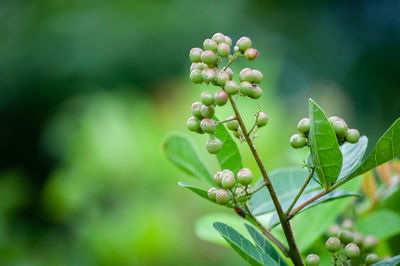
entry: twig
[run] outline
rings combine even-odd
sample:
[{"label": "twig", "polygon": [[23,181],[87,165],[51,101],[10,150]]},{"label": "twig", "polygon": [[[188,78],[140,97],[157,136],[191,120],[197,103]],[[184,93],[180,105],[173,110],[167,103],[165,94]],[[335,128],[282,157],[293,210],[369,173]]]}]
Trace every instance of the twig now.
[{"label": "twig", "polygon": [[288,216],[290,212],[295,205],[301,195],[305,189],[312,177],[314,173],[314,168],[312,168],[312,170],[302,187],[298,193],[288,209],[287,210],[285,214],[287,216]]}]

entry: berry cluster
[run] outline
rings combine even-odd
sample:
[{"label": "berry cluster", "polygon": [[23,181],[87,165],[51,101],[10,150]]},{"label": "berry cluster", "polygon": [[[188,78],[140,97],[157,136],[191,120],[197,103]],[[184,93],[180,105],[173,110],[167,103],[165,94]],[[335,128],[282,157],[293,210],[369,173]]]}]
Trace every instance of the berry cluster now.
[{"label": "berry cluster", "polygon": [[228,204],[231,200],[239,197],[243,197],[247,195],[251,192],[252,187],[248,185],[253,181],[253,175],[250,169],[246,168],[241,168],[237,173],[235,179],[235,174],[230,170],[226,169],[222,171],[217,172],[214,177],[214,181],[217,187],[213,187],[208,190],[208,198],[222,205]]},{"label": "berry cluster", "polygon": [[[343,145],[346,141],[350,143],[357,143],[360,137],[359,131],[356,129],[349,129],[347,123],[341,118],[337,116],[331,116],[328,120],[334,130],[338,140],[339,145]],[[295,148],[301,148],[309,144],[308,140],[308,136],[310,128],[310,122],[309,118],[303,118],[298,122],[297,128],[300,134],[295,134],[291,136],[290,141],[291,146]]]}]

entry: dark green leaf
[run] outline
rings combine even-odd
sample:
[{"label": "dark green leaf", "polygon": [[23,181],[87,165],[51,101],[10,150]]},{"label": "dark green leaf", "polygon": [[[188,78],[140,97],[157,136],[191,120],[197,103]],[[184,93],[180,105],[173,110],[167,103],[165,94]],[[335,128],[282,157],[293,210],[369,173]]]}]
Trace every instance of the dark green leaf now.
[{"label": "dark green leaf", "polygon": [[357,232],[358,231],[366,235],[371,234],[382,240],[389,238],[396,235],[400,232],[400,215],[392,211],[383,209],[382,210],[378,210],[364,217],[356,223]]},{"label": "dark green leaf", "polygon": [[[216,129],[215,137],[216,137],[224,144],[220,152],[216,154],[219,163],[222,170],[227,169],[231,170],[235,173],[242,168],[242,158],[236,143],[231,136],[223,124],[219,124]],[[216,121],[217,119],[215,116],[214,118]]]},{"label": "dark green leaf", "polygon": [[251,265],[277,265],[277,263],[267,254],[262,250],[254,245],[246,238],[231,227],[227,225],[222,223],[217,222],[212,225],[221,235],[235,251]]},{"label": "dark green leaf", "polygon": [[180,181],[178,184],[183,187],[188,189],[200,196],[216,204],[218,204],[217,203],[213,201],[208,198],[208,191],[205,190],[195,186],[190,185],[184,182]]},{"label": "dark green leaf", "polygon": [[387,260],[376,263],[371,266],[395,266],[400,265],[400,255],[398,255],[396,256],[391,258]]},{"label": "dark green leaf", "polygon": [[278,265],[284,266],[288,265],[286,261],[282,258],[272,245],[267,241],[265,237],[258,232],[255,228],[247,224],[245,224],[245,226],[248,231],[258,247],[262,249],[266,254],[270,255],[270,257],[276,261]]},{"label": "dark green leaf", "polygon": [[360,175],[396,157],[400,156],[400,117],[392,125],[379,140],[375,146],[372,151],[366,159],[348,178],[352,178]]},{"label": "dark green leaf", "polygon": [[316,173],[322,185],[326,188],[334,184],[339,175],[342,165],[343,157],[339,147],[336,135],[326,116],[320,107],[311,99],[309,101],[309,110],[310,126],[309,139],[311,150],[311,154]]},{"label": "dark green leaf", "polygon": [[337,181],[339,181],[347,177],[348,176],[357,169],[361,162],[367,148],[368,142],[368,138],[365,136],[361,136],[358,142],[354,144],[351,144],[347,142],[343,145],[340,148],[341,151],[343,155],[343,161],[342,168]]},{"label": "dark green leaf", "polygon": [[205,180],[210,184],[214,184],[212,175],[203,162],[200,157],[197,149],[191,140],[191,139],[186,136],[181,134],[176,133],[170,135],[166,140],[163,145],[167,158],[177,166],[184,171],[190,175]]}]

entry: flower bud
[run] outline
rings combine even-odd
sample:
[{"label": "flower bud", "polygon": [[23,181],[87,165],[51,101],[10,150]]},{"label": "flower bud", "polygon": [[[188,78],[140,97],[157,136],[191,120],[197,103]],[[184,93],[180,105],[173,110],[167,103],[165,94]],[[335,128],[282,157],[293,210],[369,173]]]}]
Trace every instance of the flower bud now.
[{"label": "flower bud", "polygon": [[332,126],[333,124],[333,123],[340,120],[341,121],[345,121],[343,119],[337,116],[332,116],[328,118],[328,122],[329,121]]},{"label": "flower bud", "polygon": [[230,48],[232,45],[232,41],[230,37],[225,35],[225,41],[224,41]]},{"label": "flower bud", "polygon": [[229,76],[229,80],[232,80],[233,76],[233,72],[231,68],[227,67],[229,68],[226,68],[225,72],[227,72]]},{"label": "flower bud", "polygon": [[214,80],[216,77],[216,71],[214,69],[210,68],[207,68],[203,70],[202,73],[203,80],[206,82],[210,82],[214,81]]},{"label": "flower bud", "polygon": [[346,245],[345,248],[344,252],[347,258],[354,259],[359,257],[360,255],[360,250],[358,246],[354,243],[350,243]]},{"label": "flower bud", "polygon": [[340,228],[339,225],[335,224],[331,225],[327,232],[328,236],[338,236],[339,232],[340,232]]},{"label": "flower bud", "polygon": [[211,154],[216,154],[221,150],[223,145],[221,141],[217,138],[213,137],[214,138],[211,138],[207,141],[206,146],[207,151]]},{"label": "flower bud", "polygon": [[214,97],[212,93],[208,91],[204,91],[201,95],[200,97],[203,104],[209,106],[213,104],[214,104]]},{"label": "flower bud", "polygon": [[244,81],[240,83],[240,91],[243,95],[248,96],[252,94],[253,88],[251,84],[252,83],[246,82],[248,81]]},{"label": "flower bud", "polygon": [[252,182],[253,178],[253,175],[250,169],[246,168],[242,168],[237,172],[237,176],[238,182],[242,184],[243,185],[248,185]]},{"label": "flower bud", "polygon": [[235,186],[236,181],[233,172],[227,169],[226,169],[222,171],[222,188],[229,189],[230,189]]},{"label": "flower bud", "polygon": [[223,172],[219,171],[215,174],[214,179],[214,183],[219,187],[223,186],[222,185],[222,173]]},{"label": "flower bud", "polygon": [[290,139],[290,143],[293,148],[301,148],[307,145],[307,139],[303,136],[299,134],[294,134]]},{"label": "flower bud", "polygon": [[191,61],[195,63],[200,62],[201,62],[201,55],[203,51],[202,49],[198,48],[192,48],[190,51],[190,52],[189,56]]},{"label": "flower bud", "polygon": [[237,46],[238,45],[234,46],[234,51],[235,53],[239,51],[239,47]]},{"label": "flower bud", "polygon": [[200,70],[193,70],[190,74],[190,79],[191,79],[193,83],[198,84],[202,83],[203,82],[202,71]]},{"label": "flower bud", "polygon": [[353,221],[349,219],[345,219],[345,221],[344,219],[341,225],[342,229],[352,231],[354,228],[354,223]]},{"label": "flower bud", "polygon": [[246,195],[246,191],[241,187],[238,187],[235,191],[236,198],[237,197],[242,197]]},{"label": "flower bud", "polygon": [[252,87],[252,91],[250,95],[248,96],[254,99],[257,99],[261,97],[263,93],[263,91],[261,87],[257,85],[253,85]]},{"label": "flower bud", "polygon": [[202,103],[198,102],[194,102],[196,103],[193,103],[191,109],[193,116],[200,118],[202,118],[200,110],[202,106]]},{"label": "flower bud", "polygon": [[263,79],[263,75],[261,71],[257,70],[252,70],[252,74],[254,77],[253,83],[257,84],[261,83],[261,82]]},{"label": "flower bud", "polygon": [[250,48],[246,50],[244,54],[246,59],[249,60],[255,60],[259,55],[259,54],[258,50],[257,50],[253,48]]},{"label": "flower bud", "polygon": [[192,63],[190,68],[190,72],[192,72],[194,70],[200,70],[200,71],[204,70],[204,67],[205,69],[207,65],[201,62],[199,63]]},{"label": "flower bud", "polygon": [[222,71],[222,70],[217,72],[216,77],[215,79],[217,84],[222,86],[225,85],[226,81],[229,80],[229,75],[226,71]]},{"label": "flower bud", "polygon": [[246,37],[242,37],[237,41],[236,45],[240,51],[244,52],[251,47],[252,43],[250,39],[251,38]]},{"label": "flower bud", "polygon": [[376,254],[372,253],[370,254],[368,254],[365,260],[366,265],[371,265],[378,262],[379,261],[379,257]]},{"label": "flower bud", "polygon": [[255,77],[255,75],[254,75],[252,70],[249,68],[245,68],[241,70],[239,74],[239,78],[241,82],[244,81],[248,81],[246,82],[252,83],[254,81]]},{"label": "flower bud", "polygon": [[305,264],[306,262],[306,266],[318,266],[320,262],[320,259],[318,255],[314,254],[310,254],[306,257]]},{"label": "flower bud", "polygon": [[214,97],[215,101],[215,104],[219,105],[217,106],[222,106],[226,104],[228,99],[228,95],[225,90],[221,90],[216,92]]},{"label": "flower bud", "polygon": [[[237,120],[236,119],[231,121],[230,121],[226,123],[226,125],[229,130],[235,131],[239,128],[239,124]],[[227,118],[229,119],[234,118],[232,115],[231,117]]]},{"label": "flower bud", "polygon": [[358,130],[356,129],[349,129],[346,134],[346,141],[348,141],[350,143],[357,143],[360,137],[360,134]]},{"label": "flower bud", "polygon": [[210,134],[214,134],[216,129],[216,125],[215,121],[209,118],[204,118],[206,119],[201,120],[200,125],[201,129],[205,132]]},{"label": "flower bud", "polygon": [[206,64],[209,65],[213,65],[217,62],[217,58],[215,53],[214,52],[210,50],[205,50],[207,51],[203,51],[201,55],[201,61]]},{"label": "flower bud", "polygon": [[333,128],[337,136],[342,137],[346,136],[348,129],[348,128],[347,124],[343,121],[337,120],[332,125]]},{"label": "flower bud", "polygon": [[230,95],[234,95],[238,93],[240,88],[238,84],[234,81],[230,80],[227,80],[224,87],[225,91]]},{"label": "flower bud", "polygon": [[308,133],[310,129],[310,122],[309,118],[304,118],[300,120],[297,126],[298,131],[304,134],[308,134]]},{"label": "flower bud", "polygon": [[339,250],[341,246],[341,242],[340,242],[339,238],[335,237],[331,237],[326,241],[325,245],[326,249],[330,252],[333,253]]},{"label": "flower bud", "polygon": [[269,118],[267,114],[263,112],[259,112],[258,118],[257,121],[257,125],[258,127],[262,127],[266,125],[267,125]]},{"label": "flower bud", "polygon": [[363,250],[370,251],[374,250],[378,244],[378,240],[375,236],[371,235],[367,235],[364,239],[362,245]]},{"label": "flower bud", "polygon": [[343,230],[339,232],[338,236],[342,243],[347,244],[353,241],[353,236],[351,232],[347,230]]},{"label": "flower bud", "polygon": [[214,116],[215,112],[215,107],[212,105],[209,106],[203,105],[200,110],[200,112],[202,116],[202,117],[207,118],[212,118]]},{"label": "flower bud", "polygon": [[196,132],[200,130],[200,123],[201,123],[199,118],[192,116],[194,117],[190,117],[187,122],[187,128],[191,131],[192,131]]},{"label": "flower bud", "polygon": [[224,43],[220,43],[217,47],[217,52],[219,56],[224,57],[228,57],[228,56],[230,53],[230,46],[229,48],[228,44]]},{"label": "flower bud", "polygon": [[361,233],[355,232],[353,234],[353,242],[357,245],[361,246],[363,242],[364,238],[364,237]]},{"label": "flower bud", "polygon": [[216,33],[212,36],[212,40],[213,40],[218,44],[225,42],[225,38],[224,34],[220,33]]},{"label": "flower bud", "polygon": [[229,193],[226,189],[221,189],[217,191],[216,196],[216,202],[219,204],[224,205],[228,203],[231,199],[231,197]]},{"label": "flower bud", "polygon": [[[217,44],[214,40],[210,39],[206,39],[203,43],[204,50],[210,50],[214,52],[218,51],[217,50]],[[203,59],[202,61],[204,62]]]},{"label": "flower bud", "polygon": [[215,201],[216,199],[216,194],[218,190],[218,188],[214,187],[213,187],[209,189],[208,192],[208,196],[210,200]]}]

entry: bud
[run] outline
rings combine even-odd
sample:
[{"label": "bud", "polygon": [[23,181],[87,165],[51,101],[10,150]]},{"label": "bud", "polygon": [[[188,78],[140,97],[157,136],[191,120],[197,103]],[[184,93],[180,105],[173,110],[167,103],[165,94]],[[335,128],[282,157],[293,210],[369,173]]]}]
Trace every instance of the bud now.
[{"label": "bud", "polygon": [[294,134],[290,139],[290,143],[293,148],[301,148],[307,145],[307,139],[303,136],[299,134]]},{"label": "bud", "polygon": [[225,38],[224,34],[220,33],[216,33],[212,36],[212,40],[213,40],[218,44],[219,44],[223,42],[225,42]]},{"label": "bud", "polygon": [[226,169],[222,171],[222,188],[229,189],[233,188],[236,182],[233,172],[227,169]]},{"label": "bud", "polygon": [[221,189],[217,191],[216,196],[216,202],[219,204],[224,205],[230,202],[231,197],[228,191],[224,189]]},{"label": "bud", "polygon": [[331,237],[326,241],[325,245],[326,249],[330,252],[333,253],[339,250],[341,246],[341,242],[340,242],[339,238],[335,237]]},{"label": "bud", "polygon": [[379,257],[376,254],[372,253],[370,254],[368,254],[365,261],[366,263],[366,265],[371,265],[378,262],[379,261]]},{"label": "bud", "polygon": [[362,245],[363,250],[370,251],[374,250],[378,244],[378,240],[375,236],[371,235],[367,235],[364,239]]},{"label": "bud", "polygon": [[196,103],[193,103],[191,109],[193,116],[200,118],[202,118],[200,110],[202,106],[202,103],[198,102],[194,102]]},{"label": "bud", "polygon": [[351,243],[347,244],[344,251],[347,258],[354,259],[359,257],[360,255],[360,250],[358,246],[354,243]]},{"label": "bud", "polygon": [[187,128],[191,131],[192,131],[196,132],[200,130],[200,119],[196,117],[192,116],[194,117],[190,117],[187,122]]},{"label": "bud", "polygon": [[242,37],[237,41],[236,45],[240,51],[244,52],[251,47],[252,43],[250,39],[247,37]]},{"label": "bud", "polygon": [[347,124],[343,121],[337,120],[332,125],[333,128],[337,136],[343,137],[346,136],[348,129],[348,128]]},{"label": "bud", "polygon": [[201,55],[203,51],[202,49],[198,48],[192,48],[190,51],[190,52],[189,56],[191,61],[195,63],[200,62],[201,62]]},{"label": "bud", "polygon": [[238,93],[240,88],[238,84],[235,81],[229,80],[227,81],[226,82],[224,88],[226,92],[230,95],[234,95]]},{"label": "bud", "polygon": [[240,91],[243,95],[248,96],[252,94],[253,88],[251,84],[252,83],[246,82],[248,81],[244,81],[240,83]]},{"label": "bud", "polygon": [[217,62],[217,58],[215,53],[214,52],[210,50],[205,50],[207,51],[203,51],[201,55],[201,61],[206,64],[209,65],[213,65]]},{"label": "bud", "polygon": [[361,246],[363,242],[364,238],[364,237],[361,233],[355,232],[353,234],[353,242],[358,245]]},{"label": "bud", "polygon": [[[236,119],[231,121],[230,121],[226,123],[227,128],[230,130],[235,131],[239,128],[239,124],[237,120]],[[227,118],[230,119],[235,118],[232,116],[230,117]]]},{"label": "bud", "polygon": [[212,93],[208,91],[204,91],[201,95],[200,97],[203,104],[209,106],[213,104],[214,104],[214,97]]},{"label": "bud", "polygon": [[234,46],[234,51],[235,53],[239,51],[239,47],[237,46],[238,45]]},{"label": "bud", "polygon": [[348,141],[350,143],[357,143],[360,137],[360,134],[358,130],[356,129],[349,129],[346,134],[346,141]]},{"label": "bud", "polygon": [[306,257],[305,264],[306,262],[306,266],[318,266],[320,262],[320,259],[318,255],[314,254],[310,254]]},{"label": "bud", "polygon": [[190,72],[192,72],[194,70],[200,70],[200,71],[204,70],[204,67],[205,69],[207,65],[201,62],[199,63],[192,63],[190,68]]},{"label": "bud", "polygon": [[242,168],[237,172],[237,176],[238,182],[242,184],[243,185],[248,185],[252,182],[253,178],[253,175],[250,169],[246,168]]},{"label": "bud", "polygon": [[217,84],[222,86],[225,85],[226,81],[230,80],[229,79],[229,74],[227,72],[220,70],[222,71],[218,71],[216,75],[216,79],[215,79]]},{"label": "bud", "polygon": [[341,225],[341,226],[343,229],[351,231],[354,229],[354,223],[353,221],[349,219],[344,219]]},{"label": "bud", "polygon": [[252,70],[252,73],[254,77],[254,81],[252,81],[256,84],[262,83],[260,82],[263,80],[263,76],[262,72],[261,72],[258,70]]},{"label": "bud", "polygon": [[202,73],[203,80],[206,82],[210,82],[214,81],[214,80],[216,76],[216,71],[214,69],[210,68],[207,68],[203,70]]},{"label": "bud", "polygon": [[241,70],[239,74],[239,78],[241,82],[244,81],[246,81],[252,83],[254,81],[255,77],[255,75],[254,75],[252,70],[249,68],[245,68]]},{"label": "bud", "polygon": [[232,45],[232,41],[230,37],[225,35],[225,42],[230,48]]},{"label": "bud", "polygon": [[259,54],[258,50],[257,50],[253,48],[250,48],[246,50],[244,54],[246,59],[249,60],[255,60],[259,55]]},{"label": "bud", "polygon": [[202,71],[200,70],[194,70],[192,71],[191,71],[190,75],[190,79],[191,79],[193,83],[198,84],[202,83],[203,82]]},{"label": "bud", "polygon": [[207,118],[212,118],[214,116],[215,112],[215,107],[211,105],[209,106],[203,105],[200,110],[202,117]]},{"label": "bud", "polygon": [[334,225],[331,225],[327,232],[328,236],[338,236],[338,235],[340,231],[340,227],[336,224],[332,224]]},{"label": "bud", "polygon": [[215,201],[216,199],[216,194],[218,190],[218,188],[214,187],[213,187],[209,189],[208,192],[208,196],[210,200]]},{"label": "bud", "polygon": [[262,88],[257,85],[253,85],[252,87],[252,91],[251,95],[248,96],[254,99],[257,99],[261,97],[263,92]]},{"label": "bud", "polygon": [[203,43],[203,46],[205,50],[210,50],[214,52],[218,51],[217,50],[217,44],[214,40],[210,39],[206,39]]},{"label": "bud", "polygon": [[338,236],[342,243],[347,244],[353,241],[353,236],[351,232],[347,230],[343,230],[339,232]]},{"label": "bud", "polygon": [[201,129],[205,132],[210,134],[214,134],[216,129],[216,125],[215,121],[209,118],[204,118],[206,119],[201,120],[200,125]]},{"label": "bud", "polygon": [[242,197],[246,195],[246,191],[241,187],[238,187],[235,191],[236,198],[237,197]]},{"label": "bud", "polygon": [[229,68],[226,68],[225,72],[227,72],[229,76],[229,80],[232,80],[233,76],[233,72],[231,68],[227,67]]},{"label": "bud", "polygon": [[211,154],[216,154],[221,150],[223,145],[221,141],[217,138],[213,137],[207,141],[206,146],[207,151]]},{"label": "bud", "polygon": [[214,183],[219,187],[223,186],[222,185],[222,173],[223,172],[219,171],[215,174],[214,179]]},{"label": "bud", "polygon": [[217,47],[217,52],[219,56],[224,57],[228,57],[228,56],[230,53],[230,46],[229,48],[228,44],[224,43],[220,43]]},{"label": "bud", "polygon": [[328,122],[329,121],[332,126],[333,124],[333,123],[340,120],[341,121],[345,121],[343,119],[337,116],[332,116],[328,118]]},{"label": "bud", "polygon": [[304,134],[308,134],[308,133],[310,129],[310,122],[309,118],[304,118],[300,120],[297,126],[298,131]]},{"label": "bud", "polygon": [[228,95],[225,90],[221,90],[216,92],[214,97],[215,101],[215,102],[218,106],[222,106],[225,105],[228,99]]},{"label": "bud", "polygon": [[266,125],[267,125],[269,118],[267,114],[263,112],[259,112],[257,123],[258,128],[259,127],[262,127]]}]

